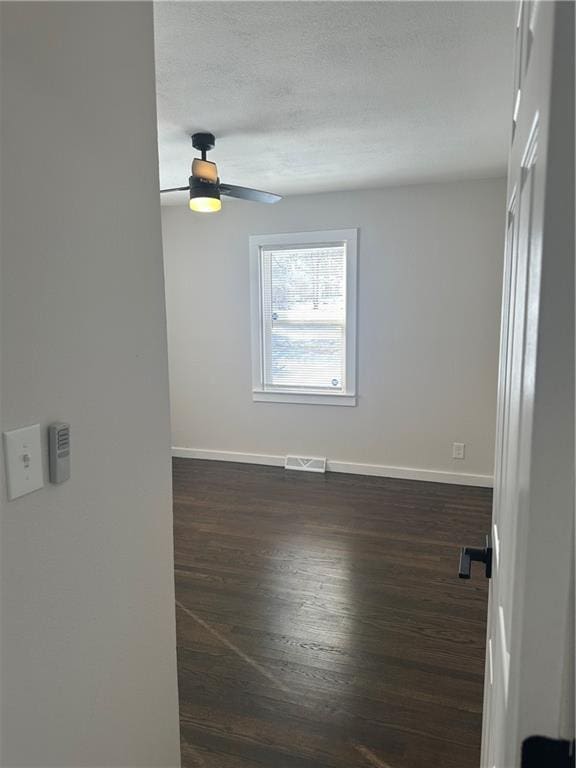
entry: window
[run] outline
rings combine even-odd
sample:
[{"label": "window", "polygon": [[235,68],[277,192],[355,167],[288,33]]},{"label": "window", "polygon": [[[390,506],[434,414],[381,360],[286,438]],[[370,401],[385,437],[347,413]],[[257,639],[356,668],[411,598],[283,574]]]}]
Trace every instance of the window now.
[{"label": "window", "polygon": [[355,405],[356,353],[355,348],[356,326],[356,265],[357,229],[291,234],[254,236],[250,238],[252,299],[253,397],[254,401]]}]

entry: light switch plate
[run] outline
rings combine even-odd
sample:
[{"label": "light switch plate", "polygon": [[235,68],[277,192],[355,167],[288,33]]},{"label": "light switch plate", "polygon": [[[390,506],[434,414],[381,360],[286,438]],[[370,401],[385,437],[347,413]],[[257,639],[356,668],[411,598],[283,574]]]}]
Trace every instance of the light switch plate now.
[{"label": "light switch plate", "polygon": [[6,473],[9,500],[14,499],[43,487],[43,478],[40,425],[34,425],[3,433]]}]

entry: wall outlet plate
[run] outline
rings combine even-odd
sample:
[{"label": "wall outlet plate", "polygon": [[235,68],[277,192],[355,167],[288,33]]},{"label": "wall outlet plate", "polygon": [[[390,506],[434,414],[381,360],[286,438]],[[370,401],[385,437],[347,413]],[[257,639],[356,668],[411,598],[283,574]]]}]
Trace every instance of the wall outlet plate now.
[{"label": "wall outlet plate", "polygon": [[8,499],[12,500],[43,487],[44,483],[43,476],[40,424],[3,432],[7,484],[8,488]]},{"label": "wall outlet plate", "polygon": [[453,442],[452,458],[461,460],[465,458],[465,443],[459,443],[455,442],[454,444]]}]

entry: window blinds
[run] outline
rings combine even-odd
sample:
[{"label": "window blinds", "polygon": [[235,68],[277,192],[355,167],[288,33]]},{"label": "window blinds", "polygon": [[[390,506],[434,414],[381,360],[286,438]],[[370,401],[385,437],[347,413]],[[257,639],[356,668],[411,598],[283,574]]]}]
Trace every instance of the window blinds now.
[{"label": "window blinds", "polygon": [[263,368],[263,385],[266,390],[307,390],[341,392],[345,390],[346,352],[346,248],[344,244],[290,248],[262,248],[260,252]]}]

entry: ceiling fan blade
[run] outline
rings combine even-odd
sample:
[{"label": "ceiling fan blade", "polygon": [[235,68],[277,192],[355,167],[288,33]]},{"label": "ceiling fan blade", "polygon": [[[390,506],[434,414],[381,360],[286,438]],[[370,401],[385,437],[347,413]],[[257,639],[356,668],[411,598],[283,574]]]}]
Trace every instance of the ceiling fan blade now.
[{"label": "ceiling fan blade", "polygon": [[160,193],[170,192],[177,191],[189,191],[191,187],[187,186],[183,186],[181,187],[164,189],[160,190]]},{"label": "ceiling fan blade", "polygon": [[259,190],[221,183],[219,188],[221,194],[230,197],[248,200],[256,202],[267,203],[276,203],[283,198],[279,195]]}]

